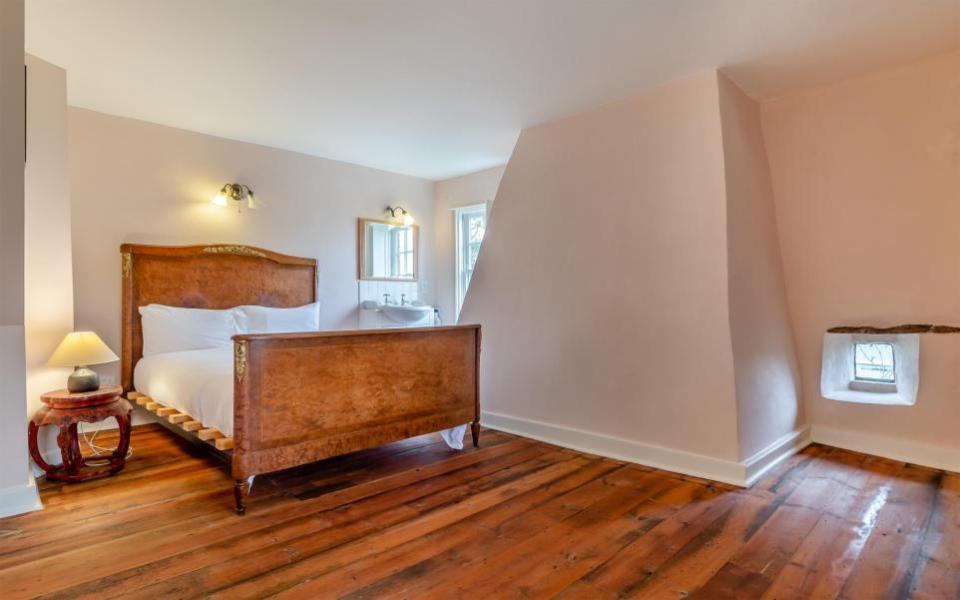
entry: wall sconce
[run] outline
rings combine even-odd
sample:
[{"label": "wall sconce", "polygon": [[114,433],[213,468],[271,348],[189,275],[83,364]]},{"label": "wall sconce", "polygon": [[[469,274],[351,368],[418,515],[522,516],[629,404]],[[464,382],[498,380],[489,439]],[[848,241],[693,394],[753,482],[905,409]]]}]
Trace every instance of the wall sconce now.
[{"label": "wall sconce", "polygon": [[249,187],[243,184],[233,183],[229,183],[224,185],[218,193],[212,200],[213,204],[224,207],[229,207],[231,199],[237,203],[238,211],[242,207],[241,203],[246,202],[248,208],[253,209],[260,208],[261,205],[254,193]]},{"label": "wall sconce", "polygon": [[392,207],[388,206],[385,210],[385,212],[392,220],[401,222],[406,226],[412,225],[415,220],[408,210],[400,206]]}]

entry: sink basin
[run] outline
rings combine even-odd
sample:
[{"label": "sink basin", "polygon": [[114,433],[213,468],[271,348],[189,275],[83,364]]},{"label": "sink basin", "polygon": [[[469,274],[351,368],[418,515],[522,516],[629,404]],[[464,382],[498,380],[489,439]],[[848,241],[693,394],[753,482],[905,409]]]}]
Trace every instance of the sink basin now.
[{"label": "sink basin", "polygon": [[387,317],[396,322],[406,324],[419,322],[423,320],[432,313],[433,308],[431,306],[419,305],[382,305],[380,308]]}]

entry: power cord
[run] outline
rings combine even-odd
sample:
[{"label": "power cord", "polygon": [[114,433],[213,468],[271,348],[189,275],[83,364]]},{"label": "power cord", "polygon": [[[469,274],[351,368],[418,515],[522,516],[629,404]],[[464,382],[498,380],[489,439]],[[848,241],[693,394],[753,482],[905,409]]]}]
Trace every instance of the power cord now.
[{"label": "power cord", "polygon": [[[94,430],[91,436],[83,427],[84,423],[78,423],[78,430],[84,441],[95,457],[103,456],[102,461],[108,461],[109,459],[107,455],[112,454],[117,448],[109,448],[95,444],[96,438],[101,429]],[[125,459],[128,460],[133,456],[134,451],[132,445],[127,450]],[[93,459],[95,463],[99,463],[100,460]]]}]

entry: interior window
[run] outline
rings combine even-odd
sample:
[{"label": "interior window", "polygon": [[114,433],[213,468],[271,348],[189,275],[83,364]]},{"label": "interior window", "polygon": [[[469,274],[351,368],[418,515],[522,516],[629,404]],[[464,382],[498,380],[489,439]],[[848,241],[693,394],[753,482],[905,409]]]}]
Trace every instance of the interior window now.
[{"label": "interior window", "polygon": [[855,343],[854,348],[854,376],[856,380],[863,381],[892,384],[896,382],[895,378],[894,349],[891,343]]},{"label": "interior window", "polygon": [[457,321],[465,298],[483,239],[486,227],[487,216],[485,203],[477,205],[460,208],[456,210],[456,240],[457,256],[456,263],[457,267],[456,282],[456,317]]}]

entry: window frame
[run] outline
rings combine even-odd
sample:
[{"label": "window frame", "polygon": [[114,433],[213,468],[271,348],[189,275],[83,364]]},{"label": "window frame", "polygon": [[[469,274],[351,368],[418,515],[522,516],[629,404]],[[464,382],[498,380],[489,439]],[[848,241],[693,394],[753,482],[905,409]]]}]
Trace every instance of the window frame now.
[{"label": "window frame", "polygon": [[[895,388],[897,382],[896,371],[896,348],[894,343],[883,341],[854,341],[852,345],[853,365],[853,378],[852,382],[860,382],[870,384],[877,384],[883,386],[891,386]],[[869,346],[867,345],[882,346],[886,346],[890,348],[891,360],[890,366],[892,374],[890,379],[886,379],[866,377],[861,377],[857,375],[857,348],[860,346]]]},{"label": "window frame", "polygon": [[[488,223],[488,207],[486,203],[481,203],[454,208],[454,231],[455,253],[454,270],[455,292],[455,317],[454,322],[458,322],[461,311],[474,269],[469,269],[469,274],[465,274],[465,268],[469,255],[470,242],[468,236],[470,232],[464,231],[470,217],[478,215],[483,216],[485,230]],[[483,239],[477,243],[478,249],[482,247]]]}]

